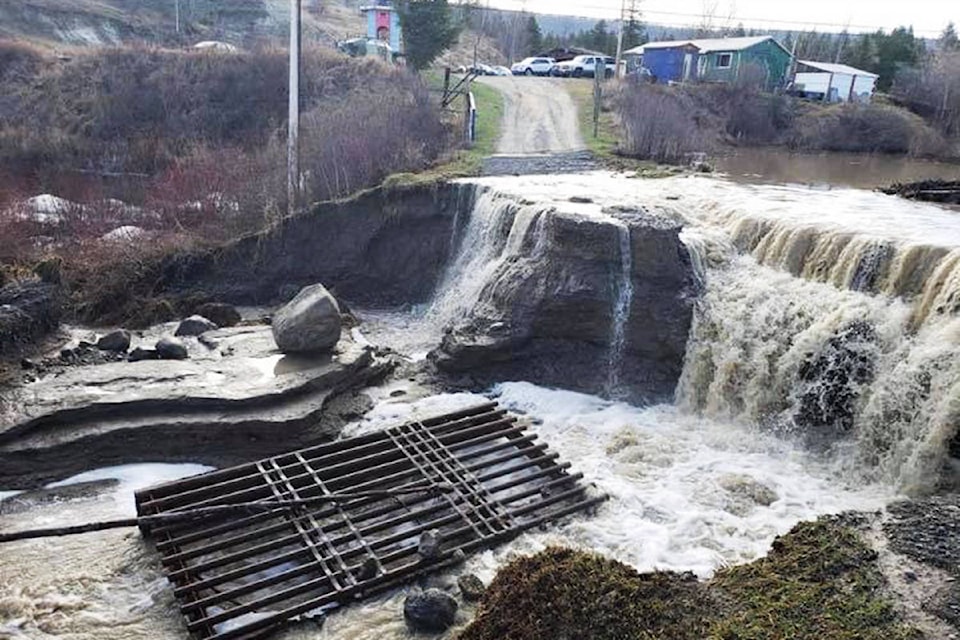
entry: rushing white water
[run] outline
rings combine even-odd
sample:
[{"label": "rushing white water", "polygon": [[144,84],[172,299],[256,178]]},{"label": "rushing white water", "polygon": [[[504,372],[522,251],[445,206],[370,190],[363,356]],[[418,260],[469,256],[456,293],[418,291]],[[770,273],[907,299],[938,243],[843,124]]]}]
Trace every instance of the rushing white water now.
[{"label": "rushing white water", "polygon": [[[386,344],[415,361],[424,359],[429,351],[437,346],[444,330],[452,323],[470,313],[478,303],[484,288],[505,262],[530,250],[529,241],[536,233],[536,222],[548,207],[530,203],[490,189],[461,189],[458,197],[467,211],[467,220],[463,230],[458,233],[462,212],[458,211],[453,223],[451,243],[455,248],[454,257],[429,304],[406,312],[387,311],[376,309],[359,310],[358,314],[364,323],[363,335]],[[474,193],[474,199],[469,202],[466,193]]]},{"label": "rushing white water", "polygon": [[[765,553],[773,538],[801,520],[848,509],[872,510],[904,492],[927,492],[938,483],[960,420],[960,321],[955,313],[960,222],[952,211],[847,189],[825,193],[793,188],[749,187],[706,178],[636,180],[605,173],[579,175],[481,179],[472,207],[459,213],[450,240],[456,256],[429,308],[361,315],[363,336],[419,359],[439,340],[442,327],[474,309],[489,281],[511,257],[535,251],[540,218],[552,209],[610,218],[607,205],[642,206],[686,224],[682,236],[703,286],[675,405],[642,408],[520,382],[501,383],[488,394],[532,421],[532,430],[610,498],[593,516],[572,518],[468,559],[465,568],[487,581],[512,554],[532,552],[554,543],[601,551],[642,569],[691,570],[704,577],[723,565],[749,561]],[[0,556],[0,636],[39,638],[178,638],[185,633],[170,591],[136,533],[106,532],[55,541],[27,541],[7,547]],[[279,637],[372,640],[409,639],[401,613],[405,588],[332,614],[321,629],[302,624]],[[132,504],[132,483],[123,482],[99,497],[79,498],[0,516],[0,529],[108,517],[121,504]],[[349,436],[475,404],[479,395],[442,394],[413,402],[388,397],[343,435]],[[617,297],[611,328],[610,377],[613,389],[631,302],[629,233],[621,233],[621,274],[614,274]],[[113,470],[82,478],[128,477],[126,472]],[[448,585],[454,574],[445,574],[429,582]],[[458,619],[460,628],[470,616],[467,606]]]},{"label": "rushing white water", "polygon": [[621,266],[621,271],[617,284],[617,293],[613,312],[612,335],[606,390],[607,397],[616,397],[623,392],[620,387],[620,376],[624,351],[626,342],[626,330],[633,298],[632,267],[632,252],[630,230],[626,224],[620,223],[617,225]]}]

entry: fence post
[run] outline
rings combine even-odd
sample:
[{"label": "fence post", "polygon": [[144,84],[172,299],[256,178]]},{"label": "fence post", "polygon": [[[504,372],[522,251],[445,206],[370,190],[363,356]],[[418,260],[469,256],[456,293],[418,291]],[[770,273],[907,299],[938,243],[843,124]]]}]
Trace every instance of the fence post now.
[{"label": "fence post", "polygon": [[605,73],[605,66],[602,61],[596,63],[594,67],[594,94],[593,133],[594,138],[598,137],[598,129],[602,98],[602,92],[600,80]]},{"label": "fence post", "polygon": [[475,98],[471,90],[466,94],[465,105],[465,132],[466,142],[471,145],[476,141],[476,124],[477,112]]}]

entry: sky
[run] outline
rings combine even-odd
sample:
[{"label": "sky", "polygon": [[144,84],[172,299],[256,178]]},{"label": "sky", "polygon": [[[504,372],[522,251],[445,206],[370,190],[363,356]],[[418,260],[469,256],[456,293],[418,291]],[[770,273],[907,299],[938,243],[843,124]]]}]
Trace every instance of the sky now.
[{"label": "sky", "polygon": [[[803,0],[799,2],[772,2],[768,0],[637,0],[644,22],[673,25],[701,25],[704,13],[711,13],[708,7],[715,6],[713,24],[720,27],[741,22],[748,28],[779,30],[807,30],[816,27],[818,31],[840,31],[847,25],[850,32],[874,31],[879,28],[890,30],[900,25],[913,26],[917,36],[937,37],[950,20],[960,24],[960,0]],[[492,7],[550,14],[563,14],[612,19],[619,17],[621,0],[479,0]]]}]

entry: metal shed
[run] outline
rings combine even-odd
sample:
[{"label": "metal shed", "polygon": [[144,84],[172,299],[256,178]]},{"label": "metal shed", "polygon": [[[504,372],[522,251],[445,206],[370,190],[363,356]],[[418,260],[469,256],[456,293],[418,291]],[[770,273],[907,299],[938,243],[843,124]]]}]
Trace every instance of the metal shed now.
[{"label": "metal shed", "polygon": [[841,64],[801,60],[798,65],[791,92],[806,97],[832,102],[870,102],[878,75],[867,71]]}]

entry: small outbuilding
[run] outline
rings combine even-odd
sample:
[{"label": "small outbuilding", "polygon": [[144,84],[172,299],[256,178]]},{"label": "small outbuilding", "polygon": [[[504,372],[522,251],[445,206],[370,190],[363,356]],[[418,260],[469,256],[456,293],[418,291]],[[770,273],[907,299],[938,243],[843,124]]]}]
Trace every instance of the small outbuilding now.
[{"label": "small outbuilding", "polygon": [[653,42],[628,50],[625,55],[629,67],[638,64],[649,70],[656,82],[662,83],[695,81],[721,83],[748,82],[759,85],[769,90],[784,86],[791,60],[791,54],[771,36],[747,37]]},{"label": "small outbuilding", "polygon": [[830,102],[870,102],[878,75],[867,71],[841,64],[802,60],[797,62],[797,68],[790,91],[793,95]]}]

